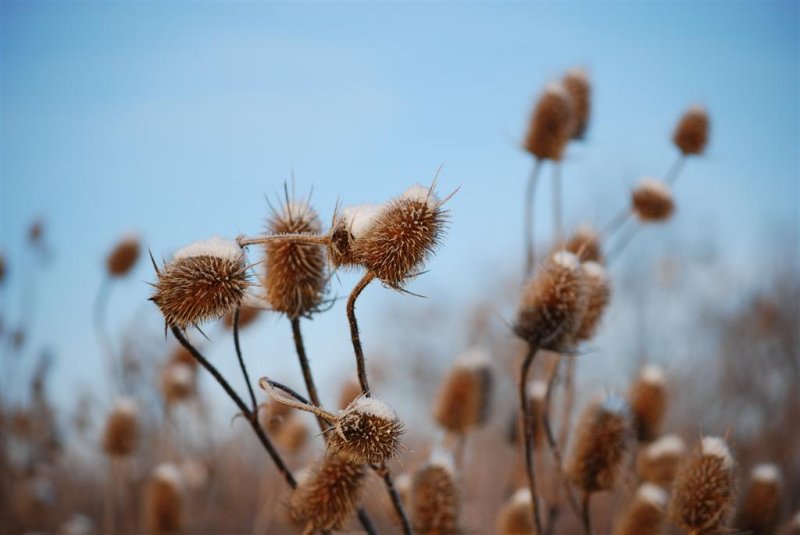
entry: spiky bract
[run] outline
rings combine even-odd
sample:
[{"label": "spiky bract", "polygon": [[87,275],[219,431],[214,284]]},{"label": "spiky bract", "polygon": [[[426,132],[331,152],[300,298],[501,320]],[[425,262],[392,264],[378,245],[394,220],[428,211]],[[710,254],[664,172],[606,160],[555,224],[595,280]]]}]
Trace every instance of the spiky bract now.
[{"label": "spiky bract", "polygon": [[346,460],[355,463],[380,464],[397,455],[401,447],[400,437],[404,430],[404,425],[391,408],[381,401],[374,398],[359,397],[338,415],[334,425],[335,431],[329,434],[328,449]]},{"label": "spiky bract", "polygon": [[528,132],[523,146],[525,150],[540,160],[549,160],[560,161],[563,155],[564,149],[574,131],[572,117],[572,106],[568,94],[561,84],[553,84],[546,89],[538,101],[532,115]]},{"label": "spiky bract", "polygon": [[707,112],[702,108],[697,106],[693,106],[686,111],[679,121],[677,126],[673,134],[673,142],[684,155],[701,155],[705,149],[708,140],[709,122],[709,118]]}]

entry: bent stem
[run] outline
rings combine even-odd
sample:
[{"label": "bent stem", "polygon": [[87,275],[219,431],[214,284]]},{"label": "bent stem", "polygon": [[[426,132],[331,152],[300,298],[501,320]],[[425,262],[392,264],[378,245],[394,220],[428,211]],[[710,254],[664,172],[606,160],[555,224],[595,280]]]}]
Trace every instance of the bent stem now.
[{"label": "bent stem", "polygon": [[358,297],[375,277],[373,273],[368,271],[356,285],[348,298],[346,310],[349,323],[352,343],[356,360],[358,377],[362,392],[367,397],[371,396],[367,375],[365,361],[358,328],[357,320],[355,314],[355,303]]},{"label": "bent stem", "polygon": [[542,164],[542,160],[536,158],[530,173],[527,183],[525,196],[524,215],[525,266],[524,275],[526,279],[529,276],[533,268],[535,260],[534,211],[535,197],[535,193]]},{"label": "bent stem", "polygon": [[252,412],[257,414],[257,408],[258,406],[245,364],[243,358],[240,344],[239,335],[240,308],[237,307],[234,314],[233,329],[233,336],[235,349],[240,367],[248,390],[252,405]]},{"label": "bent stem", "polygon": [[[310,367],[305,348],[299,318],[290,318],[295,348],[302,371],[304,380],[309,397],[313,406],[321,408],[321,404]],[[328,427],[324,420],[317,415],[317,420],[321,431],[325,433]]]},{"label": "bent stem", "polygon": [[528,481],[532,499],[532,512],[535,529],[535,533],[539,534],[543,533],[541,521],[539,498],[537,491],[536,476],[533,461],[534,448],[533,425],[533,417],[527,395],[527,384],[528,374],[537,352],[537,348],[532,345],[530,345],[521,369],[519,388],[519,398],[523,416],[523,426],[525,442],[524,446],[525,448],[524,452]]},{"label": "bent stem", "polygon": [[683,154],[679,154],[678,158],[674,161],[670,168],[665,176],[664,180],[667,185],[673,185],[677,179],[682,169],[685,162],[686,158]]}]

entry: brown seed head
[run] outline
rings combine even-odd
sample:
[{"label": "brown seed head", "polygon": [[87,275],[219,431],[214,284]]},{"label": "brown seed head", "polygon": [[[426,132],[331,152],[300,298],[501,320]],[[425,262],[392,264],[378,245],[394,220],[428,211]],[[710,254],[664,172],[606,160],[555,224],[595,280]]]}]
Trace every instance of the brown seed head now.
[{"label": "brown seed head", "polygon": [[566,467],[567,476],[575,486],[588,493],[609,490],[614,487],[629,449],[629,439],[630,433],[628,407],[623,399],[612,394],[600,402],[593,403],[585,409],[576,431],[576,440]]},{"label": "brown seed head", "polygon": [[633,500],[622,514],[615,526],[614,535],[658,535],[664,532],[665,509],[667,504],[668,495],[666,491],[660,487],[649,483],[645,483],[639,487]]},{"label": "brown seed head", "polygon": [[139,427],[138,422],[138,411],[135,403],[131,399],[123,398],[117,401],[107,418],[103,434],[103,448],[106,454],[113,457],[123,457],[131,454],[136,447],[138,442]]},{"label": "brown seed head", "polygon": [[563,155],[564,149],[575,130],[572,115],[571,101],[567,92],[561,84],[551,84],[540,97],[533,112],[527,136],[524,142],[524,149],[540,160],[548,160],[560,161]]},{"label": "brown seed head", "polygon": [[589,121],[591,108],[591,85],[587,73],[582,69],[571,69],[561,81],[570,99],[572,112],[571,138],[580,140],[584,138]]},{"label": "brown seed head", "polygon": [[176,252],[171,262],[167,264],[157,273],[158,277],[154,293],[151,299],[160,309],[168,325],[184,329],[208,320],[219,318],[234,310],[242,304],[249,286],[244,254],[236,244],[219,238],[212,239],[192,244]]},{"label": "brown seed head", "polygon": [[292,517],[298,521],[306,522],[315,530],[337,530],[341,528],[359,502],[366,474],[366,465],[349,462],[336,455],[327,455],[318,470],[309,471],[298,481],[298,485],[291,496],[289,504]]},{"label": "brown seed head", "polygon": [[[291,319],[310,315],[317,310],[323,299],[327,280],[324,245],[302,244],[289,241],[270,241],[264,246],[266,255],[265,274],[262,283],[266,291],[266,298],[274,310],[285,314]],[[316,212],[308,203],[287,200],[280,211],[274,211],[268,221],[267,233],[275,235],[284,234],[319,234],[321,230],[321,222]]]},{"label": "brown seed head", "polygon": [[574,254],[583,262],[592,261],[600,264],[604,264],[604,259],[600,237],[598,233],[589,225],[581,225],[576,230],[563,245],[563,249]]},{"label": "brown seed head", "polygon": [[412,483],[412,499],[411,516],[415,531],[421,535],[455,535],[460,533],[458,523],[460,508],[460,498],[453,471],[452,460],[442,455],[436,455],[429,463],[422,467],[415,473]]},{"label": "brown seed head", "polygon": [[489,360],[485,351],[477,348],[472,348],[465,353],[455,364],[441,385],[434,411],[434,417],[438,424],[448,431],[455,433],[464,433],[477,426],[484,424],[488,418],[492,393],[493,376]]},{"label": "brown seed head", "polygon": [[779,468],[773,464],[760,464],[753,469],[749,486],[739,510],[737,520],[735,524],[736,528],[756,535],[772,535],[776,529],[781,507],[782,482]]},{"label": "brown seed head", "polygon": [[531,513],[533,507],[529,488],[521,488],[515,492],[509,500],[504,504],[499,513],[497,520],[496,531],[498,535],[536,535]]},{"label": "brown seed head", "polygon": [[269,434],[278,434],[284,426],[293,416],[293,408],[272,399],[272,401],[259,405],[258,416],[259,422],[262,428]]},{"label": "brown seed head", "polygon": [[571,253],[560,251],[551,256],[526,284],[523,289],[514,332],[521,338],[537,348],[561,352],[571,349],[576,341],[575,337],[581,325],[588,302],[584,273],[576,256]]},{"label": "brown seed head", "polygon": [[328,445],[329,449],[346,460],[355,463],[380,464],[398,454],[401,446],[400,436],[404,431],[403,423],[389,406],[376,398],[359,397],[338,415],[334,424],[335,432],[330,433]]},{"label": "brown seed head", "polygon": [[674,203],[671,192],[666,184],[660,181],[653,179],[643,179],[632,192],[632,210],[642,223],[653,222],[662,222],[668,219],[674,211]]},{"label": "brown seed head", "polygon": [[276,443],[287,452],[293,454],[299,453],[304,447],[308,441],[309,434],[309,430],[306,424],[295,413],[285,420],[281,426],[279,431],[275,436]]},{"label": "brown seed head", "polygon": [[685,155],[698,155],[702,154],[707,144],[709,127],[709,118],[707,112],[702,108],[697,106],[693,106],[686,111],[679,121],[673,135],[673,141],[677,148]]},{"label": "brown seed head", "polygon": [[714,533],[723,529],[727,524],[732,513],[735,494],[734,467],[734,460],[723,439],[716,437],[704,437],[698,450],[685,458],[678,469],[673,486],[673,491],[669,509],[669,514],[671,521],[684,530],[702,533]]},{"label": "brown seed head", "polygon": [[342,384],[339,398],[338,409],[346,409],[352,402],[362,394],[361,384],[356,379],[347,379]]},{"label": "brown seed head", "polygon": [[168,362],[162,371],[161,380],[161,388],[164,399],[168,404],[175,404],[189,399],[195,393],[196,373],[196,368],[187,364],[176,362]]},{"label": "brown seed head", "polygon": [[182,476],[179,469],[174,465],[166,463],[158,466],[154,471],[146,488],[145,505],[146,522],[149,534],[158,535],[170,535],[180,533],[183,529],[184,518],[183,487]]},{"label": "brown seed head", "polygon": [[579,341],[587,341],[594,336],[600,324],[603,315],[610,301],[611,295],[611,283],[604,267],[599,263],[592,261],[582,263],[582,268],[586,285],[587,301],[586,311],[583,316],[580,327],[576,336]]},{"label": "brown seed head", "polygon": [[669,487],[672,483],[677,469],[686,453],[686,449],[683,441],[678,435],[665,435],[640,450],[637,456],[636,469],[637,475],[641,480],[665,487]]},{"label": "brown seed head", "polygon": [[[240,330],[254,323],[259,317],[261,310],[258,308],[251,306],[244,305],[240,307],[239,326]],[[224,317],[224,325],[226,329],[232,330],[234,321],[235,311],[228,312]]]},{"label": "brown seed head", "polygon": [[667,401],[666,376],[663,369],[654,365],[649,365],[644,367],[636,380],[631,387],[629,395],[629,401],[632,413],[634,429],[638,440],[642,442],[649,442],[655,439],[660,433],[666,410]]},{"label": "brown seed head", "polygon": [[343,208],[335,213],[330,235],[330,243],[328,247],[328,257],[334,269],[355,267],[359,266],[359,260],[355,255],[353,249],[355,241],[364,235],[382,209],[382,205],[358,205]]},{"label": "brown seed head", "polygon": [[113,277],[121,277],[130,272],[138,259],[140,252],[140,244],[138,236],[130,235],[122,238],[115,246],[107,258],[106,263],[108,274]]},{"label": "brown seed head", "polygon": [[168,360],[171,363],[178,363],[185,364],[191,367],[196,369],[198,365],[197,361],[187,349],[181,345],[177,345],[173,351]]}]

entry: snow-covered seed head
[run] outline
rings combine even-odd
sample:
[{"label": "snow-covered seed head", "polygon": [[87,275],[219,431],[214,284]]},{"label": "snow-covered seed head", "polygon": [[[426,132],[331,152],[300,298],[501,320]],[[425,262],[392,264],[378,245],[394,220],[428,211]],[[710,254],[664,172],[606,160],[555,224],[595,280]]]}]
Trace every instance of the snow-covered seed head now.
[{"label": "snow-covered seed head", "polygon": [[397,455],[401,447],[400,437],[404,430],[404,425],[391,408],[379,399],[362,396],[353,401],[348,407],[339,413],[334,423],[334,430],[329,435],[328,448],[333,452],[350,462],[370,464],[380,464]]},{"label": "snow-covered seed head", "polygon": [[583,262],[593,261],[600,264],[604,263],[601,240],[599,235],[590,225],[581,225],[572,233],[564,244],[563,249],[576,255]]},{"label": "snow-covered seed head", "polygon": [[664,512],[667,504],[668,494],[663,488],[649,483],[644,483],[637,490],[633,500],[622,514],[616,524],[614,530],[614,535],[654,535],[662,533],[665,517]]},{"label": "snow-covered seed head", "polygon": [[727,525],[732,512],[735,495],[734,464],[733,458],[723,439],[716,437],[706,437],[702,439],[700,448],[685,458],[679,467],[674,481],[669,513],[672,522],[684,530],[704,533],[719,531]]},{"label": "snow-covered seed head", "polygon": [[578,341],[587,341],[595,335],[611,297],[611,283],[605,268],[599,263],[592,261],[587,261],[582,264],[587,296],[587,302],[586,309],[576,336]]},{"label": "snow-covered seed head", "polygon": [[456,535],[459,531],[460,497],[454,474],[452,460],[440,452],[415,472],[412,482],[412,496],[411,513],[412,521],[415,531],[422,534]]},{"label": "snow-covered seed head", "polygon": [[768,463],[758,465],[752,469],[750,482],[740,507],[735,524],[737,529],[758,535],[775,533],[782,503],[782,480],[779,468],[774,464]]},{"label": "snow-covered seed head", "polygon": [[127,398],[121,398],[116,401],[105,423],[102,440],[104,453],[113,457],[122,457],[130,455],[137,446],[139,435],[138,410],[134,401]]},{"label": "snow-covered seed head", "polygon": [[566,467],[567,476],[572,483],[586,493],[590,493],[612,489],[617,481],[629,449],[630,426],[629,421],[629,410],[625,401],[616,395],[609,395],[601,402],[592,403],[585,410],[577,427],[575,443]]},{"label": "snow-covered seed head", "polygon": [[[259,317],[261,310],[253,306],[244,305],[239,308],[239,329],[241,330],[255,322]],[[235,316],[235,310],[225,314],[223,323],[225,328],[231,330],[233,327]]]},{"label": "snow-covered seed head", "polygon": [[666,487],[671,485],[678,467],[687,451],[682,439],[676,435],[665,435],[640,450],[637,456],[636,469],[638,477],[642,480]]},{"label": "snow-covered seed head", "polygon": [[109,254],[106,260],[106,266],[108,274],[113,277],[121,277],[129,273],[137,261],[140,254],[140,241],[137,235],[131,234],[122,237]]},{"label": "snow-covered seed head", "polygon": [[336,455],[327,455],[318,469],[308,471],[299,479],[297,488],[293,491],[289,502],[290,514],[296,521],[304,522],[313,530],[338,530],[342,528],[359,502],[366,476],[366,465],[350,462]]},{"label": "snow-covered seed head", "polygon": [[470,430],[485,423],[488,418],[492,394],[493,376],[488,356],[484,350],[477,348],[471,348],[458,359],[440,387],[434,411],[434,417],[438,424],[448,431],[456,433],[465,433]]},{"label": "snow-covered seed head", "polygon": [[521,338],[537,348],[561,352],[572,348],[576,341],[576,335],[581,325],[588,302],[587,288],[585,282],[585,276],[577,257],[573,254],[565,251],[561,251],[552,255],[547,261],[529,280],[523,288],[514,331]]},{"label": "snow-covered seed head", "polygon": [[549,160],[560,161],[566,146],[574,131],[572,115],[572,103],[567,92],[562,84],[550,84],[540,96],[532,115],[527,135],[523,146],[525,150],[540,160]]},{"label": "snow-covered seed head", "polygon": [[[266,258],[264,274],[262,284],[266,293],[266,299],[274,310],[285,314],[291,319],[309,315],[318,308],[323,299],[327,278],[324,246],[290,241],[268,241],[264,246]],[[267,222],[267,233],[272,235],[289,234],[319,234],[321,230],[321,222],[315,210],[307,202],[290,200],[286,199],[281,208],[273,211]]]},{"label": "snow-covered seed head", "polygon": [[591,109],[591,85],[587,72],[582,69],[570,69],[561,81],[570,99],[572,112],[571,117],[571,138],[580,140],[584,138],[589,121]]},{"label": "snow-covered seed head", "polygon": [[502,507],[499,513],[496,524],[496,531],[498,535],[535,535],[535,527],[533,523],[531,512],[533,505],[529,488],[520,488],[510,497]]},{"label": "snow-covered seed head", "polygon": [[235,242],[216,237],[191,244],[177,251],[170,262],[157,272],[158,280],[155,284],[155,291],[150,299],[159,307],[168,325],[184,329],[208,320],[217,319],[234,310],[242,304],[249,286],[244,254]]},{"label": "snow-covered seed head", "polygon": [[162,371],[161,380],[161,386],[162,394],[167,404],[174,404],[185,400],[191,397],[195,391],[196,375],[196,368],[187,364],[179,362],[168,362]]},{"label": "snow-covered seed head", "polygon": [[363,236],[370,229],[379,213],[383,210],[384,205],[371,205],[365,204],[345,207],[336,211],[330,234],[330,241],[328,247],[328,258],[334,269],[353,267],[358,266],[359,262],[354,253],[353,248],[355,241]]},{"label": "snow-covered seed head", "polygon": [[701,155],[705,149],[708,140],[709,124],[709,117],[706,111],[702,107],[696,106],[691,106],[680,119],[676,128],[673,134],[673,142],[683,155]]},{"label": "snow-covered seed head", "polygon": [[660,433],[665,414],[668,397],[666,386],[666,374],[661,367],[654,365],[646,365],[631,386],[629,398],[633,419],[633,425],[638,440],[642,442],[649,442],[655,439]]},{"label": "snow-covered seed head", "polygon": [[360,228],[352,243],[352,252],[357,261],[386,285],[393,288],[402,288],[409,279],[419,274],[424,264],[439,244],[443,236],[447,220],[446,212],[442,208],[443,201],[438,200],[432,189],[417,185],[410,188],[400,196],[383,205],[363,231]]},{"label": "snow-covered seed head", "polygon": [[184,519],[183,482],[181,472],[178,467],[172,464],[166,463],[156,467],[151,476],[146,489],[145,500],[145,506],[146,522],[149,533],[156,535],[171,535],[179,533],[183,530]]},{"label": "snow-covered seed head", "polygon": [[673,198],[670,189],[664,182],[654,179],[643,179],[636,187],[633,191],[631,196],[632,204],[632,210],[639,220],[644,223],[651,222],[662,222],[668,219],[672,214],[675,208]]}]

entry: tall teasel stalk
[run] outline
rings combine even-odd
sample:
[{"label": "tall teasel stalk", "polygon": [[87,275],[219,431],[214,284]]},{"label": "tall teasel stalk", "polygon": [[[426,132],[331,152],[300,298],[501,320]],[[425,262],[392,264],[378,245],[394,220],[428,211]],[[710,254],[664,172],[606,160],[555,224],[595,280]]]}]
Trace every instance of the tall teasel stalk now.
[{"label": "tall teasel stalk", "polygon": [[459,526],[459,520],[461,505],[461,499],[457,485],[453,460],[449,453],[436,450],[427,463],[416,471],[413,477],[411,487],[411,506],[414,528],[422,535],[456,535],[461,532]]}]

